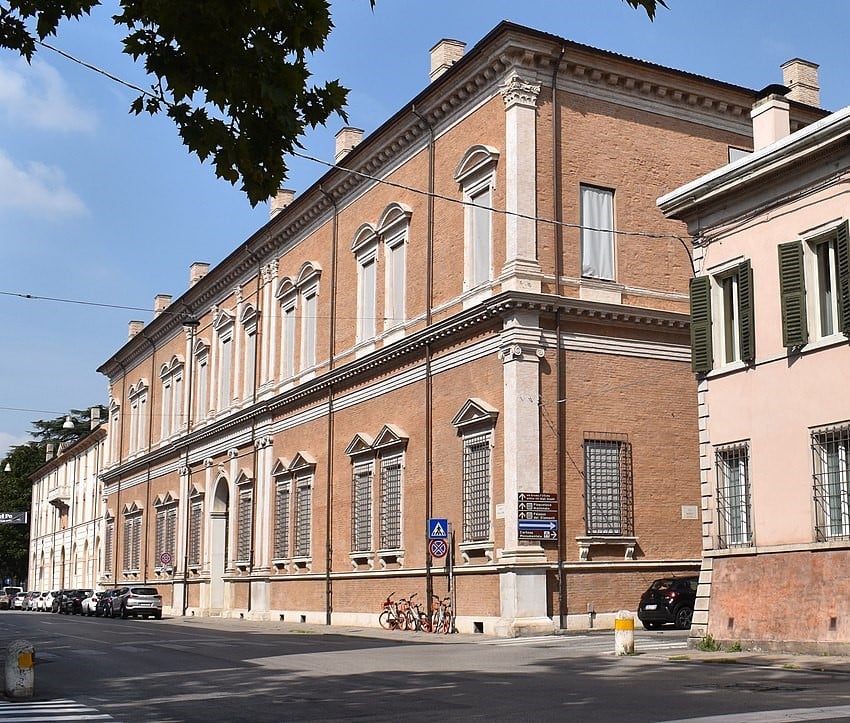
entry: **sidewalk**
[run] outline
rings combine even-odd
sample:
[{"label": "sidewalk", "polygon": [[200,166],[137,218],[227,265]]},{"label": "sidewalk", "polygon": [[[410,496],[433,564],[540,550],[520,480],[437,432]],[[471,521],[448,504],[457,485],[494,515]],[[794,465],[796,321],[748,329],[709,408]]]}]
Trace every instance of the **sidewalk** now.
[{"label": "sidewalk", "polygon": [[[492,635],[469,634],[437,635],[419,632],[387,631],[376,627],[324,625],[305,623],[247,620],[236,618],[204,617],[184,617],[176,616],[166,618],[167,623],[196,627],[210,627],[221,630],[235,630],[263,633],[357,636],[399,641],[438,644],[474,644],[481,641],[494,639]],[[665,651],[653,650],[642,652],[637,642],[635,658],[678,663],[695,663],[725,665],[745,665],[817,672],[850,674],[850,656],[820,655],[750,651],[727,651],[707,652],[692,648]],[[563,632],[552,636],[569,638],[571,632]],[[610,634],[613,642],[613,631],[599,630],[598,635]],[[573,633],[583,635],[588,633],[584,630]]]}]

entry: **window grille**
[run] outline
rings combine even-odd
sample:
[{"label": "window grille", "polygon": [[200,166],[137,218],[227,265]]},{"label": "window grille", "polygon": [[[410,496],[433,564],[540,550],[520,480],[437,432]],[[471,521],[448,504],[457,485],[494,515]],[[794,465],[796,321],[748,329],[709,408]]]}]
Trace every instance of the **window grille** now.
[{"label": "window grille", "polygon": [[251,542],[251,535],[253,511],[252,507],[253,501],[253,489],[250,487],[240,489],[239,496],[236,561],[246,563],[250,562]]},{"label": "window grille", "polygon": [[291,484],[290,480],[282,480],[277,483],[275,503],[276,504],[275,519],[275,524],[274,557],[277,559],[284,559],[289,557],[290,517]]},{"label": "window grille", "polygon": [[465,542],[487,541],[490,536],[490,442],[491,432],[464,437],[463,463],[463,529]]},{"label": "window grille", "polygon": [[124,570],[129,571],[138,570],[140,567],[140,545],[141,523],[141,515],[133,515],[135,516],[125,518],[124,527],[124,553],[123,558],[124,566]]},{"label": "window grille", "polygon": [[748,462],[748,445],[744,444],[716,449],[717,489],[716,499],[718,518],[718,548],[725,548],[750,545],[752,541],[750,492]]},{"label": "window grille", "polygon": [[107,575],[111,575],[113,567],[114,530],[114,520],[109,518],[106,522],[105,540],[104,547],[104,573]]},{"label": "window grille", "polygon": [[306,557],[310,556],[311,538],[311,487],[309,478],[299,478],[296,496],[295,523],[294,555],[298,557]]},{"label": "window grille", "polygon": [[585,514],[587,535],[629,536],[633,534],[633,489],[631,444],[626,440],[625,435],[615,435],[590,433],[585,435],[584,447],[585,469]]},{"label": "window grille", "polygon": [[813,431],[811,435],[813,466],[814,497],[816,505],[816,536],[819,541],[850,536],[850,425],[826,430]]},{"label": "window grille", "polygon": [[362,552],[371,550],[372,487],[373,479],[373,463],[371,461],[353,465],[352,493],[352,536],[351,549],[355,552]]},{"label": "window grille", "polygon": [[196,502],[191,505],[190,513],[189,554],[189,559],[188,561],[190,565],[200,565],[201,549],[202,502]]},{"label": "window grille", "polygon": [[401,548],[401,494],[402,457],[398,455],[382,459],[381,464],[380,503],[380,549],[387,550],[396,550]]}]

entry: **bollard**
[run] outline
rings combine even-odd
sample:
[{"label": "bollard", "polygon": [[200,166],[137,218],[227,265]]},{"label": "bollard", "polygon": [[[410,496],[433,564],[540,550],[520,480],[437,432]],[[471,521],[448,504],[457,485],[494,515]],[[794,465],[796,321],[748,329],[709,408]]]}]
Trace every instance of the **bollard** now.
[{"label": "bollard", "polygon": [[11,698],[28,698],[34,696],[34,668],[35,652],[32,644],[25,640],[18,640],[8,644],[5,666],[5,695]]},{"label": "bollard", "polygon": [[633,655],[635,651],[634,644],[634,620],[631,614],[627,611],[622,610],[617,613],[615,621],[615,654],[619,656],[626,655]]}]

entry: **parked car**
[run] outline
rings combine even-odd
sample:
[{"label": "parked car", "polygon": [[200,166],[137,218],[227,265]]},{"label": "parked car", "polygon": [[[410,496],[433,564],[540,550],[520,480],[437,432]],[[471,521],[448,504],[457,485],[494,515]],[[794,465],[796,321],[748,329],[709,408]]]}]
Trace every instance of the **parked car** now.
[{"label": "parked car", "polygon": [[45,612],[51,612],[54,597],[58,591],[54,590],[50,591],[47,591],[43,593],[39,601],[39,605],[38,610]]},{"label": "parked car", "polygon": [[655,580],[641,597],[638,609],[638,617],[646,629],[655,629],[672,622],[678,629],[689,629],[691,625],[699,576],[694,576],[668,577]]},{"label": "parked car", "polygon": [[28,611],[33,611],[36,609],[35,604],[36,599],[41,595],[41,591],[28,591],[25,596],[24,600],[22,604],[22,609]]},{"label": "parked car", "polygon": [[105,593],[101,591],[90,591],[88,595],[82,599],[82,614],[88,616],[99,615],[98,608],[99,600]]},{"label": "parked car", "polygon": [[10,609],[14,606],[13,603],[15,596],[22,591],[22,587],[12,586],[4,586],[0,592],[0,609]]},{"label": "parked car", "polygon": [[68,591],[63,589],[53,591],[53,596],[49,610],[53,613],[59,613],[63,596]]},{"label": "parked car", "polygon": [[27,592],[21,591],[16,594],[12,602],[13,609],[23,609],[23,605],[27,595]]},{"label": "parked car", "polygon": [[109,609],[109,616],[119,615],[123,618],[134,616],[153,617],[160,620],[162,613],[162,599],[156,588],[142,585],[125,587],[113,592],[111,598],[111,605]]},{"label": "parked car", "polygon": [[111,617],[112,605],[112,598],[122,590],[119,588],[108,590],[103,592],[98,600],[95,615],[107,617]]},{"label": "parked car", "polygon": [[93,592],[91,589],[74,589],[66,591],[62,598],[60,612],[66,614],[82,614],[82,600]]}]

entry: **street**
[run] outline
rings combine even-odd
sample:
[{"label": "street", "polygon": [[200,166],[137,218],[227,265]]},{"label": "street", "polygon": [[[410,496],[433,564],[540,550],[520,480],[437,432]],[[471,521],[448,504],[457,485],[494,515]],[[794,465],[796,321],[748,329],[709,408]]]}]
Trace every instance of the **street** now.
[{"label": "street", "polygon": [[636,656],[614,657],[612,631],[507,640],[472,636],[450,636],[313,627],[227,619],[119,620],[13,611],[0,613],[0,641],[4,650],[10,641],[25,637],[36,648],[36,695],[31,702],[0,705],[0,721],[100,720],[137,721],[274,721],[303,720],[448,721],[473,720],[668,721],[708,718],[714,721],[824,720],[850,717],[848,675],[776,667],[712,664],[689,659],[684,631],[636,632]]}]

